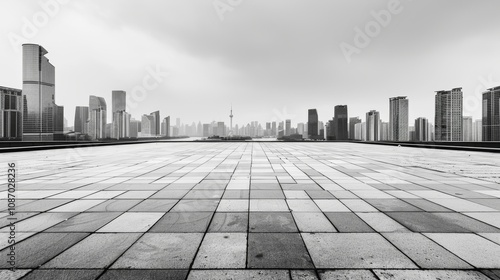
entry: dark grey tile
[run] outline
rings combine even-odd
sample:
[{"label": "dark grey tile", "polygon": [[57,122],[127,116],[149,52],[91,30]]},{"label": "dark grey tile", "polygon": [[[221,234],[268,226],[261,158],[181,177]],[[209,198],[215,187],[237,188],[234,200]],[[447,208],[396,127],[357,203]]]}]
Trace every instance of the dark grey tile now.
[{"label": "dark grey tile", "polygon": [[305,269],[314,267],[300,234],[296,233],[249,233],[248,240],[248,256],[247,260],[248,268],[260,268]]},{"label": "dark grey tile", "polygon": [[444,207],[437,204],[421,198],[417,199],[402,199],[402,200],[419,208],[427,212],[450,212],[453,211],[449,209]]},{"label": "dark grey tile", "polygon": [[209,227],[208,232],[247,232],[248,224],[248,213],[243,213],[237,212],[239,213],[225,212],[216,212]]},{"label": "dark grey tile", "polygon": [[388,212],[386,214],[412,231],[417,232],[442,233],[452,233],[450,232],[460,233],[471,232],[462,226],[451,221],[443,217],[438,216],[433,213],[419,212]]},{"label": "dark grey tile", "polygon": [[[87,233],[39,233],[19,243],[15,246],[18,257],[17,260],[17,268],[36,268],[46,262],[83,239],[89,234]],[[10,266],[7,262],[7,255],[9,248],[0,251],[0,268],[7,268]]]},{"label": "dark grey tile", "polygon": [[34,201],[33,202],[19,206],[18,204],[17,207],[17,211],[22,212],[31,212],[33,211],[44,212],[62,205],[71,201],[70,199],[59,200],[57,199],[44,199],[40,200]]},{"label": "dark grey tile", "polygon": [[293,217],[290,213],[280,212],[250,212],[250,218],[249,231],[252,232],[298,232],[298,230],[293,218]]},{"label": "dark grey tile", "polygon": [[383,212],[414,212],[421,211],[420,209],[415,207],[410,204],[398,199],[366,199],[365,201],[367,202],[379,210]]},{"label": "dark grey tile", "polygon": [[138,279],[145,280],[184,280],[188,274],[188,270],[127,270],[116,270],[112,269],[107,271],[106,272],[99,280],[113,280],[117,279],[124,280],[134,280]]},{"label": "dark grey tile", "polygon": [[249,190],[227,190],[224,192],[223,199],[248,199],[249,197]]},{"label": "dark grey tile", "polygon": [[328,191],[324,190],[307,190],[306,192],[311,198],[312,199],[332,199],[336,198]]},{"label": "dark grey tile", "polygon": [[63,270],[47,269],[49,270],[43,269],[35,270],[22,279],[25,280],[69,280],[73,279],[84,280],[92,280],[97,279],[102,272],[102,270]]},{"label": "dark grey tile", "polygon": [[142,201],[143,200],[136,200],[116,199],[111,199],[113,200],[108,200],[94,207],[87,210],[85,211],[88,212],[123,212],[127,211]]},{"label": "dark grey tile", "polygon": [[224,191],[225,190],[219,189],[202,189],[198,190],[192,190],[188,192],[184,198],[185,199],[219,199],[221,198]]},{"label": "dark grey tile", "polygon": [[201,211],[214,212],[216,209],[218,205],[219,201],[217,200],[189,200],[181,199],[171,210],[171,212],[194,212]]},{"label": "dark grey tile", "polygon": [[210,222],[213,212],[169,212],[164,215],[150,230],[150,232],[164,232],[162,233],[171,232],[205,232]]},{"label": "dark grey tile", "polygon": [[356,214],[352,213],[340,212],[327,212],[323,214],[327,215],[326,216],[339,232],[346,232],[361,233],[374,232],[374,230],[360,218]]},{"label": "dark grey tile", "polygon": [[147,199],[130,209],[129,212],[168,212],[178,201],[178,200],[156,199]]}]

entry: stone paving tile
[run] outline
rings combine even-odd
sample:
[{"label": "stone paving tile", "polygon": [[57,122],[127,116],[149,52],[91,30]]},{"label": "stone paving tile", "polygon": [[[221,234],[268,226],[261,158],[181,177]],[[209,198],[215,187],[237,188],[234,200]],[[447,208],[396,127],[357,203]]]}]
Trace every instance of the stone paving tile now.
[{"label": "stone paving tile", "polygon": [[299,233],[249,233],[248,238],[248,259],[247,257],[248,268],[260,269],[265,268],[276,268],[280,269],[287,268],[296,269],[313,268],[313,264]]},{"label": "stone paving tile", "polygon": [[191,270],[189,274],[187,279],[190,280],[225,279],[230,279],[235,280],[239,279],[252,280],[260,280],[258,279],[267,280],[290,280],[288,271],[284,270]]},{"label": "stone paving tile", "polygon": [[106,271],[98,280],[112,280],[116,279],[125,280],[134,280],[138,279],[151,280],[163,280],[167,279],[172,280],[185,280],[189,270],[153,270],[149,269],[145,270],[118,270],[112,269]]},{"label": "stone paving tile", "polygon": [[[21,232],[39,232],[59,223],[76,215],[78,213],[42,213],[40,214],[21,221],[16,224],[16,231]],[[0,228],[0,232],[10,232],[9,227],[5,227],[1,229]]]},{"label": "stone paving tile", "polygon": [[285,200],[269,200],[253,199],[251,200],[250,201],[250,211],[255,212],[253,211],[270,212],[274,211],[277,212],[286,212],[290,211]]},{"label": "stone paving tile", "polygon": [[369,225],[378,232],[408,232],[409,230],[399,223],[392,219],[384,213],[356,213],[362,219]]},{"label": "stone paving tile", "polygon": [[56,208],[55,208],[49,211],[51,212],[82,212],[99,204],[105,201],[106,200],[77,200],[72,202],[71,202]]},{"label": "stone paving tile", "polygon": [[339,232],[356,232],[361,233],[374,232],[374,230],[354,213],[336,212],[325,213],[326,216],[334,226]]},{"label": "stone paving tile", "polygon": [[47,232],[94,232],[120,215],[120,213],[116,212],[105,212],[103,213],[81,213],[50,228],[45,231]]},{"label": "stone paving tile", "polygon": [[397,199],[367,199],[366,202],[370,204],[379,210],[385,212],[414,212],[421,211],[420,209],[405,202],[401,200]]},{"label": "stone paving tile", "polygon": [[350,212],[352,211],[348,208],[338,200],[332,199],[315,199],[314,201],[321,210],[323,212]]},{"label": "stone paving tile", "polygon": [[489,278],[479,272],[475,271],[465,271],[443,270],[426,270],[422,271],[410,270],[374,270],[375,274],[379,277],[380,280],[388,280],[411,279],[434,280],[489,280]]},{"label": "stone paving tile", "polygon": [[317,280],[319,279],[316,275],[315,271],[311,270],[291,270],[290,272],[291,280]]},{"label": "stone paving tile", "polygon": [[193,269],[205,269],[209,268],[220,269],[228,269],[245,268],[246,264],[246,257],[247,233],[207,233],[204,238],[193,264]]},{"label": "stone paving tile", "polygon": [[[46,262],[84,238],[89,234],[86,233],[40,233],[15,245],[15,254],[22,257],[17,258],[16,268],[36,268]],[[0,251],[0,268],[8,268],[11,266],[7,263],[9,248]]]},{"label": "stone paving tile", "polygon": [[11,269],[0,269],[0,279],[9,280],[15,280],[20,279],[25,275],[32,271],[29,269],[17,269],[14,271],[9,270]]},{"label": "stone paving tile", "polygon": [[223,213],[215,213],[212,219],[211,223],[209,227],[208,232],[247,232],[248,224],[248,213],[232,213],[227,212]]},{"label": "stone paving tile", "polygon": [[480,236],[474,234],[458,233],[427,233],[425,235],[454,254],[471,264],[476,268],[499,269],[500,267],[500,245],[494,243]]},{"label": "stone paving tile", "polygon": [[249,232],[298,232],[297,226],[295,224],[293,217],[290,213],[282,212],[251,212],[249,216],[250,221],[249,228]]},{"label": "stone paving tile", "polygon": [[146,233],[111,266],[115,269],[188,269],[194,258],[203,236],[201,233]]},{"label": "stone paving tile", "polygon": [[322,280],[347,280],[351,279],[362,280],[378,280],[373,273],[369,270],[328,270],[326,271],[321,271],[319,272],[320,278]]},{"label": "stone paving tile", "polygon": [[162,217],[150,230],[150,232],[166,233],[167,232],[205,232],[209,224],[213,214],[212,212],[169,212]]},{"label": "stone paving tile", "polygon": [[463,213],[471,217],[479,220],[483,222],[491,225],[497,228],[500,228],[500,212],[495,212],[497,213]]},{"label": "stone paving tile", "polygon": [[287,203],[290,210],[296,212],[321,212],[321,211],[318,207],[313,200],[307,199],[293,199],[289,200],[286,200]]},{"label": "stone paving tile", "polygon": [[[472,232],[466,228],[462,225],[451,220],[442,215],[437,215],[437,213],[417,212],[394,212],[386,214],[414,232],[434,232],[438,233],[455,232]],[[446,213],[439,213],[442,214],[448,214]]]},{"label": "stone paving tile", "polygon": [[42,268],[69,268],[102,269],[106,268],[113,262],[139,238],[141,234],[135,233],[117,233],[105,234],[97,233],[89,236],[42,266]]},{"label": "stone paving tile", "polygon": [[88,212],[123,212],[127,211],[142,201],[143,200],[120,200],[116,199],[118,200],[108,200],[98,205],[87,210],[85,211]]},{"label": "stone paving tile", "polygon": [[318,233],[314,234],[308,233],[303,233],[302,236],[316,268],[324,269],[375,268],[408,268],[413,269],[418,267],[415,264],[392,245],[379,234],[373,233]]},{"label": "stone paving tile", "polygon": [[44,199],[42,200],[38,200],[31,202],[27,204],[21,204],[23,205],[17,204],[16,206],[16,210],[20,212],[30,212],[35,211],[44,212],[62,205],[71,201],[73,200],[55,199]]},{"label": "stone paving tile", "polygon": [[65,279],[69,280],[71,279],[88,280],[92,280],[97,279],[102,272],[102,270],[98,270],[94,269],[90,270],[66,270],[44,269],[38,269],[27,275],[27,276],[21,279],[26,280],[54,280]]},{"label": "stone paving tile", "polygon": [[442,247],[421,234],[415,233],[385,233],[382,235],[386,238],[395,246],[407,256],[415,262],[419,267],[427,269],[439,269],[443,268],[456,269],[473,269],[473,267],[465,262]]},{"label": "stone paving tile", "polygon": [[238,199],[225,199],[221,200],[217,208],[217,212],[248,212],[249,204],[250,203],[246,200]]},{"label": "stone paving tile", "polygon": [[336,232],[336,229],[324,215],[322,212],[317,213],[295,212],[292,213],[298,228],[299,228],[300,232]]},{"label": "stone paving tile", "polygon": [[340,201],[350,209],[351,211],[356,212],[380,212],[377,209],[363,200],[359,199],[341,199]]},{"label": "stone paving tile", "polygon": [[178,201],[178,200],[156,199],[149,199],[140,203],[129,210],[131,212],[168,212]]},{"label": "stone paving tile", "polygon": [[218,205],[219,201],[217,200],[188,200],[184,199],[180,201],[169,211],[174,212],[189,212],[193,211],[194,212],[203,211],[214,212],[216,209]]},{"label": "stone paving tile", "polygon": [[482,233],[478,234],[480,235],[491,241],[492,241],[500,245],[500,233]]},{"label": "stone paving tile", "polygon": [[157,222],[165,213],[129,213],[127,212],[118,217],[97,231],[100,232],[145,232]]},{"label": "stone paving tile", "polygon": [[500,280],[500,270],[481,270],[482,273],[490,278],[492,279],[490,280]]}]

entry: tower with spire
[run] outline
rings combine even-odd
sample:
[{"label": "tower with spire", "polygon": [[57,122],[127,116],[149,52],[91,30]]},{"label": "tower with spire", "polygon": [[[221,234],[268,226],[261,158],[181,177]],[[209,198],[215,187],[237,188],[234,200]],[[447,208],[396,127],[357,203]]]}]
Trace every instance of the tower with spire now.
[{"label": "tower with spire", "polygon": [[233,136],[233,122],[232,124],[233,118],[232,106],[231,104],[230,117],[229,115],[230,119],[230,126],[229,137]]}]

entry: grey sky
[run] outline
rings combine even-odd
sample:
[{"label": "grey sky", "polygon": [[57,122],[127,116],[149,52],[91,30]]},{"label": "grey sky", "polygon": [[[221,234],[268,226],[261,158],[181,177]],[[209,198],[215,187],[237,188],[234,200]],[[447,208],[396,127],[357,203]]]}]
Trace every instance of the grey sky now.
[{"label": "grey sky", "polygon": [[[135,86],[142,86],[150,68],[169,73],[168,77],[160,77],[158,85],[149,90],[145,98],[133,99],[132,115],[136,117],[160,109],[162,118],[169,114],[173,119],[180,117],[184,123],[218,121],[229,121],[229,106],[233,104],[236,124],[245,124],[254,120],[262,122],[292,118],[292,125],[307,121],[307,108],[317,108],[322,121],[332,118],[334,105],[348,104],[350,116],[363,116],[371,109],[379,110],[384,121],[388,120],[389,97],[402,95],[410,98],[410,124],[416,117],[425,116],[434,121],[434,91],[463,86],[465,101],[463,114],[481,117],[480,92],[487,87],[500,85],[500,35],[499,1],[429,0],[400,0],[399,10],[359,53],[352,54],[350,64],[339,46],[344,42],[355,47],[355,28],[365,29],[374,19],[372,12],[388,11],[389,0],[343,1],[317,0],[241,0],[206,0],[202,1],[170,0],[127,1],[67,0],[57,5],[59,10],[48,16],[48,21],[37,25],[33,17],[43,20],[44,10],[38,1],[3,0],[0,4],[3,13],[0,19],[1,51],[0,85],[21,88],[21,43],[30,42],[43,45],[49,52],[48,57],[56,68],[56,103],[65,106],[65,115],[72,126],[75,105],[88,105],[88,95],[103,96],[111,108],[111,90],[125,90],[130,96]],[[214,3],[237,3],[222,15],[214,9]],[[37,31],[25,33],[26,21],[33,23]],[[32,37],[13,42],[13,37]]]}]

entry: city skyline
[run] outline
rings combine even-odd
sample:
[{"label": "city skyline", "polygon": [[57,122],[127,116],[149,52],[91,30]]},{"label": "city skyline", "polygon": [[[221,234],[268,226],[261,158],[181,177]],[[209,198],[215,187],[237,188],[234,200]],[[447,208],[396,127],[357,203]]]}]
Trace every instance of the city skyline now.
[{"label": "city skyline", "polygon": [[[389,108],[385,99],[402,94],[411,99],[409,120],[419,117],[433,118],[434,91],[462,86],[464,95],[464,115],[470,115],[475,119],[481,118],[481,97],[476,94],[499,84],[498,53],[498,20],[494,15],[499,3],[484,0],[481,5],[464,1],[448,5],[444,3],[400,1],[401,15],[393,13],[391,21],[360,53],[353,54],[349,64],[339,46],[344,42],[352,45],[356,27],[361,29],[374,20],[374,14],[387,10],[387,1],[373,1],[365,3],[274,3],[255,1],[237,6],[221,20],[212,3],[156,2],[154,6],[132,3],[128,8],[110,1],[61,4],[57,13],[44,26],[38,27],[30,39],[23,31],[36,13],[45,11],[42,6],[18,2],[2,3],[11,13],[1,20],[9,39],[0,43],[4,63],[10,67],[2,70],[3,86],[21,89],[20,44],[30,42],[39,44],[50,50],[48,57],[56,66],[56,103],[71,108],[86,105],[89,93],[111,101],[111,91],[119,89],[130,93],[149,76],[152,88],[144,99],[133,100],[129,111],[136,120],[145,112],[160,111],[182,119],[187,123],[209,120],[229,122],[228,109],[232,102],[235,113],[234,124],[244,124],[254,121],[282,120],[291,119],[298,123],[307,121],[307,109],[316,107],[321,121],[331,120],[335,104],[350,104],[350,116],[363,117],[366,112],[376,109],[384,120],[389,119]],[[255,13],[265,7],[270,13],[262,16],[262,23],[251,24]],[[310,12],[317,15],[317,21],[304,22],[299,15]],[[73,120],[74,110],[65,109],[66,119]],[[134,16],[134,11],[145,13],[150,21]],[[459,62],[468,66],[450,69],[449,64]],[[413,23],[411,18],[425,18],[426,22]],[[141,39],[132,43],[127,40],[131,35]],[[448,18],[446,24],[440,21],[444,12]],[[159,26],[169,31],[159,36]],[[257,44],[271,38],[266,45]],[[193,17],[200,23],[193,26]],[[107,119],[113,118],[110,109]],[[489,44],[475,44],[486,40]]]}]

